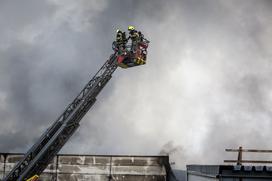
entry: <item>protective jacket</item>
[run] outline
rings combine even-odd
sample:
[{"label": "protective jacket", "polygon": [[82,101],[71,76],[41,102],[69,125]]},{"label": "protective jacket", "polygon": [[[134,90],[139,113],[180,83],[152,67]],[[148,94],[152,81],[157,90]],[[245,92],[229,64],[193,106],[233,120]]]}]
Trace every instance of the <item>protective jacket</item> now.
[{"label": "protective jacket", "polygon": [[128,33],[130,34],[129,38],[131,38],[132,42],[136,42],[139,41],[139,33],[135,30],[133,30]]}]

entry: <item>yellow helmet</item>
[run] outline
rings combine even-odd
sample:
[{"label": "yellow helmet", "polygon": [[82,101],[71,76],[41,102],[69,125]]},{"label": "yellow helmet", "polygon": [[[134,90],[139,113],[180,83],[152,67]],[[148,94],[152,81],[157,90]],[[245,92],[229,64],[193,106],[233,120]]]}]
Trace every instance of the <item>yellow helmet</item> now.
[{"label": "yellow helmet", "polygon": [[131,31],[131,30],[135,30],[134,26],[128,26],[128,30]]}]

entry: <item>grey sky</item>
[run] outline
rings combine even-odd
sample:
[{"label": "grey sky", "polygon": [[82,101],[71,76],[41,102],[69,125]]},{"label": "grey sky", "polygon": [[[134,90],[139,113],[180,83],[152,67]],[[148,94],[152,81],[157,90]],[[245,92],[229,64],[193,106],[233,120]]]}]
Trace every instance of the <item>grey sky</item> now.
[{"label": "grey sky", "polygon": [[0,151],[5,152],[25,152],[45,129],[52,123],[109,56],[112,52],[111,45],[116,28],[126,29],[127,25],[133,24],[151,40],[147,65],[127,70],[118,69],[113,78],[99,96],[95,105],[83,120],[78,131],[64,148],[63,152],[98,154],[154,154],[170,152],[178,167],[188,163],[220,163],[228,156],[224,152],[225,147],[236,147],[240,145],[252,148],[271,148],[268,140],[271,136],[272,86],[271,78],[272,74],[272,2],[263,0],[171,0],[167,1],[157,0],[118,0],[114,1],[104,0],[95,1],[91,0],[49,0],[45,1],[27,0],[23,2],[18,0],[0,0],[0,7],[0,118]]}]

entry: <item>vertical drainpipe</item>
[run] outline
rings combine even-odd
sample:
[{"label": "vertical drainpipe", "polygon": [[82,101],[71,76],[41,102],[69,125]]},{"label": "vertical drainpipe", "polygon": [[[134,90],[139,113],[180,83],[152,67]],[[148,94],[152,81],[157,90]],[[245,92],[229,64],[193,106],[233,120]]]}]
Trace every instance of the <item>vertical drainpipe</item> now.
[{"label": "vertical drainpipe", "polygon": [[6,170],[6,166],[7,154],[3,154],[4,158],[4,162],[3,175],[3,179],[5,177],[6,173],[5,174]]},{"label": "vertical drainpipe", "polygon": [[56,166],[55,177],[55,181],[59,180],[58,179],[58,175],[59,163],[59,155],[56,155]]},{"label": "vertical drainpipe", "polygon": [[242,165],[242,154],[243,150],[241,146],[239,147],[238,156],[238,160],[237,158],[238,162],[237,160],[237,165]]},{"label": "vertical drainpipe", "polygon": [[112,156],[110,156],[110,164],[109,177],[109,181],[113,180],[112,179]]},{"label": "vertical drainpipe", "polygon": [[[237,165],[242,165],[242,154],[243,150],[241,145],[239,148],[238,154],[238,158]],[[243,181],[242,176],[241,178],[240,176],[239,181]]]}]

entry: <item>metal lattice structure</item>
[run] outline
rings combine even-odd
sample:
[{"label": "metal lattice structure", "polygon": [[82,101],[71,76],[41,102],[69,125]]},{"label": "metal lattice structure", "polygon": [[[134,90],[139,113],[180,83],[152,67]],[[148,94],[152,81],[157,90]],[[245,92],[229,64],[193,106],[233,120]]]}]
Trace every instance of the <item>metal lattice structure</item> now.
[{"label": "metal lattice structure", "polygon": [[268,164],[272,164],[272,160],[244,160],[243,157],[243,153],[256,153],[254,154],[261,153],[270,153],[271,155],[272,151],[272,150],[266,150],[250,149],[243,149],[243,147],[241,146],[237,149],[227,149],[224,151],[231,152],[238,152],[238,155],[237,160],[224,160],[225,163],[236,163],[238,165],[243,165],[243,163],[247,163]]},{"label": "metal lattice structure", "polygon": [[30,177],[34,175],[40,175],[54,157],[64,145],[71,136],[76,130],[79,126],[79,122],[92,106],[95,102],[96,98],[99,93],[111,78],[113,74],[117,67],[116,54],[112,54],[110,57],[101,68],[95,75],[87,84],[80,93],[53,124],[51,127],[46,130],[46,131],[24,156],[23,158],[12,170],[4,179],[3,181],[14,181],[18,180],[20,181],[25,180]]}]

